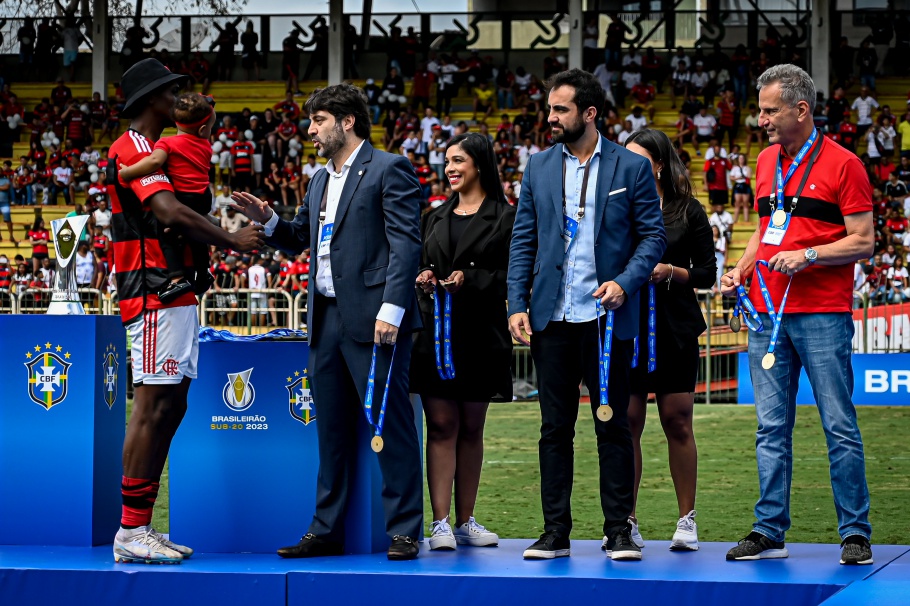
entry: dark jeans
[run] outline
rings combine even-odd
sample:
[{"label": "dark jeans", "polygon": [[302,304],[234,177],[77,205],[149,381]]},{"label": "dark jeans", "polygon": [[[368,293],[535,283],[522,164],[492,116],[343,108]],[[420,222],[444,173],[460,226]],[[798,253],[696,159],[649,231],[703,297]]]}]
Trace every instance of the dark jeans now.
[{"label": "dark jeans", "polygon": [[632,340],[613,340],[609,378],[608,398],[615,415],[607,424],[597,420],[595,414],[599,401],[599,358],[596,322],[572,323],[551,321],[544,330],[536,332],[531,340],[531,351],[537,374],[542,421],[539,454],[541,474],[541,498],[546,532],[553,531],[568,538],[572,528],[571,499],[574,470],[574,447],[575,427],[579,409],[580,385],[582,379],[592,395],[590,409],[594,421],[600,472],[600,495],[604,521],[603,531],[608,537],[619,530],[628,528],[628,516],[632,513],[634,470],[632,439],[627,416],[629,397],[629,376],[632,353]]}]

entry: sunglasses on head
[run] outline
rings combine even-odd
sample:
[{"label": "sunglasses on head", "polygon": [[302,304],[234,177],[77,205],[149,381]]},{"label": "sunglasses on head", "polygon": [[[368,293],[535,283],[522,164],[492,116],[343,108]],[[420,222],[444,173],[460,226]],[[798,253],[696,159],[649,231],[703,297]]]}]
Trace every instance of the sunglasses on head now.
[{"label": "sunglasses on head", "polygon": [[214,99],[211,95],[203,95],[204,100],[214,109],[216,105],[216,101]]}]

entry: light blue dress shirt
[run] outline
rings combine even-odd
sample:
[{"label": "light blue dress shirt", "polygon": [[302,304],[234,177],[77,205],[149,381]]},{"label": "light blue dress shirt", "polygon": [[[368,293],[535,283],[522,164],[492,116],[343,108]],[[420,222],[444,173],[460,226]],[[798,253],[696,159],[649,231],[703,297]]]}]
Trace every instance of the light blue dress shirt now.
[{"label": "light blue dress shirt", "polygon": [[[552,320],[576,323],[592,321],[598,317],[598,308],[592,295],[599,285],[597,280],[594,250],[596,223],[596,191],[601,153],[602,140],[598,136],[595,150],[588,162],[591,164],[586,193],[585,214],[578,222],[577,232],[565,254],[562,276],[556,306]],[[579,206],[585,166],[563,146],[563,160],[565,164],[565,177],[564,188],[566,199],[566,214],[575,219]]]}]

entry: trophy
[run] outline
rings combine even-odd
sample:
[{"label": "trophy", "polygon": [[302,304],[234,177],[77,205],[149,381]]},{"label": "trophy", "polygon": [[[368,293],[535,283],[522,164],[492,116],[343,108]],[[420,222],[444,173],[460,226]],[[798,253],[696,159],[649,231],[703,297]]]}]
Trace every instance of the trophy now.
[{"label": "trophy", "polygon": [[51,231],[56,257],[57,268],[51,300],[46,314],[53,315],[84,315],[85,311],[82,304],[77,289],[74,258],[78,247],[79,235],[84,229],[89,217],[85,215],[51,220]]}]

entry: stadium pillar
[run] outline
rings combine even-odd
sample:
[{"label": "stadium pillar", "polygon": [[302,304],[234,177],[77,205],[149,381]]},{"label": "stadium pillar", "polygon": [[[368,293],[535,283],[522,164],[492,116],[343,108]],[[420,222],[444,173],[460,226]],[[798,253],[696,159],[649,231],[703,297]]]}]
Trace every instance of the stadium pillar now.
[{"label": "stadium pillar", "polygon": [[109,56],[108,29],[109,31],[108,0],[93,0],[92,37],[92,90],[100,93],[102,99],[106,100],[108,96],[107,91]]},{"label": "stadium pillar", "polygon": [[810,28],[810,72],[817,89],[824,92],[826,99],[830,94],[830,53],[831,47],[830,0],[816,0],[813,2],[812,21]]},{"label": "stadium pillar", "polygon": [[328,85],[338,84],[343,81],[344,54],[344,40],[345,28],[343,20],[343,0],[330,0],[329,4],[328,63]]},{"label": "stadium pillar", "polygon": [[583,69],[583,34],[584,22],[583,5],[582,0],[568,0],[569,22],[570,22],[569,31],[568,68],[576,68]]}]

